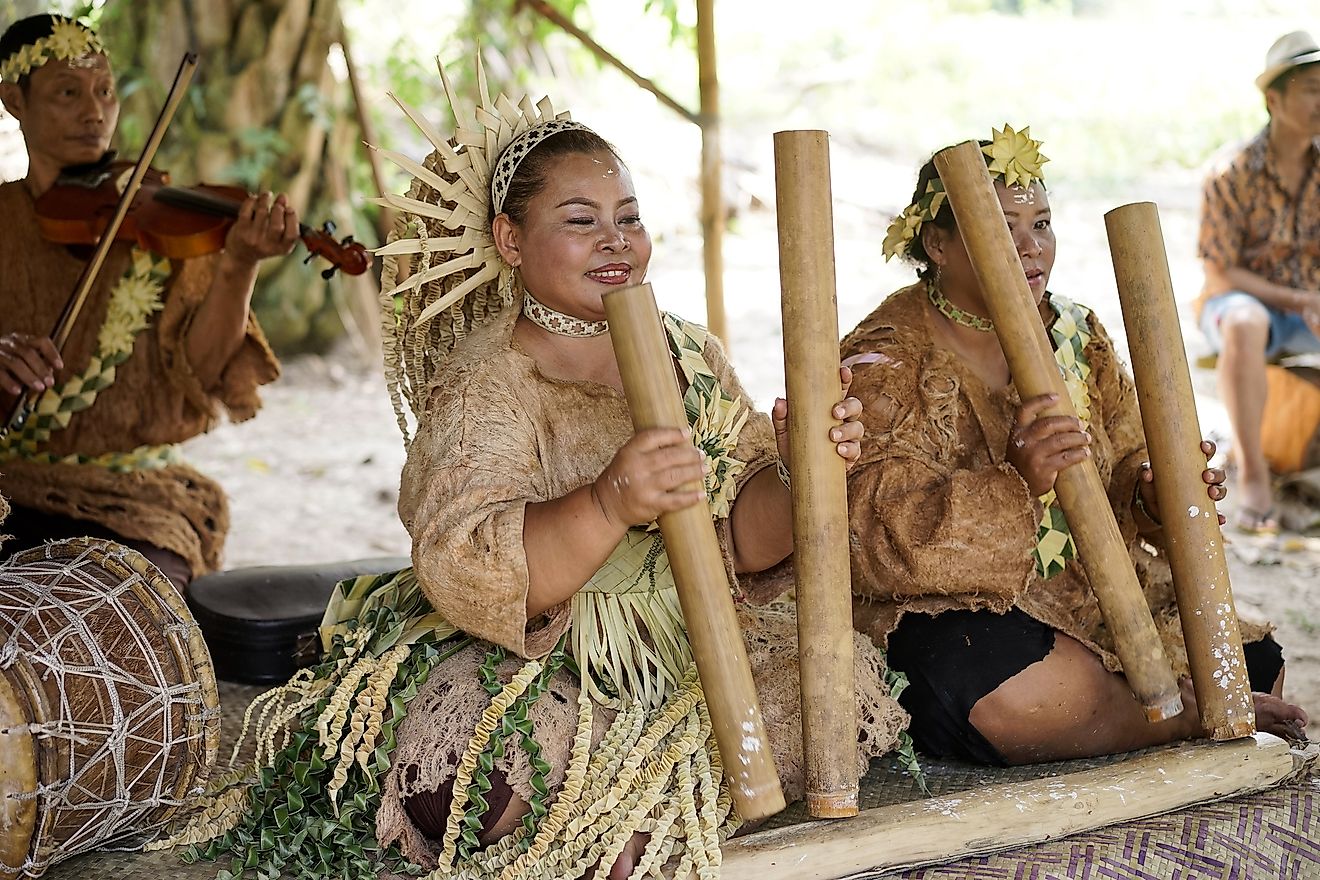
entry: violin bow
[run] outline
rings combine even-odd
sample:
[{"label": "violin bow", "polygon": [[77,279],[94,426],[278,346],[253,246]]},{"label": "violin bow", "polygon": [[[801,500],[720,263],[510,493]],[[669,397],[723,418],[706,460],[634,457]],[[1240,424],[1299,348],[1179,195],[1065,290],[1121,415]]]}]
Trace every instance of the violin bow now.
[{"label": "violin bow", "polygon": [[[120,196],[115,212],[101,237],[91,258],[85,267],[51,334],[51,338],[57,350],[62,353],[77,319],[100,273],[102,266],[157,151],[165,132],[185,94],[198,63],[196,53],[190,52],[184,55],[166,101]],[[34,394],[29,390],[19,394],[12,409],[0,428],[0,437],[8,431],[21,429],[31,409],[30,403]]]}]

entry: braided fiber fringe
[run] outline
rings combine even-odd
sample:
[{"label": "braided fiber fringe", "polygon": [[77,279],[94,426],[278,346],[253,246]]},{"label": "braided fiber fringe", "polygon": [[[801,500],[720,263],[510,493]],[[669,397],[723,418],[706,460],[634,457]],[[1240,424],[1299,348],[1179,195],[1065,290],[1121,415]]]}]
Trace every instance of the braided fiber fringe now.
[{"label": "braided fiber fringe", "polygon": [[606,731],[599,746],[592,750],[592,706],[585,692],[579,699],[579,721],[564,782],[535,831],[524,825],[491,846],[464,854],[463,839],[473,776],[479,771],[500,718],[544,674],[540,662],[526,664],[491,702],[461,761],[440,864],[428,877],[438,880],[540,880],[544,878],[580,878],[594,867],[611,865],[636,833],[650,836],[632,877],[666,877],[665,865],[677,866],[677,877],[694,870],[703,878],[717,878],[720,862],[720,844],[738,827],[719,761],[715,740],[694,667],[689,669],[669,701],[650,713],[639,702],[626,705]]},{"label": "braided fiber fringe", "polygon": [[252,728],[257,747],[254,762],[217,781],[200,801],[192,819],[159,847],[189,846],[184,861],[230,857],[228,869],[219,871],[218,880],[229,880],[249,872],[266,879],[287,874],[302,878],[375,878],[383,865],[400,872],[421,873],[420,867],[406,863],[395,848],[382,849],[375,838],[375,819],[381,800],[380,781],[387,775],[396,744],[395,729],[434,667],[472,643],[466,636],[442,640],[428,634],[412,642],[394,642],[377,652],[372,650],[373,635],[403,628],[393,608],[374,608],[336,637],[328,659],[313,670],[305,670],[287,685],[257,697],[247,710],[235,754]]}]

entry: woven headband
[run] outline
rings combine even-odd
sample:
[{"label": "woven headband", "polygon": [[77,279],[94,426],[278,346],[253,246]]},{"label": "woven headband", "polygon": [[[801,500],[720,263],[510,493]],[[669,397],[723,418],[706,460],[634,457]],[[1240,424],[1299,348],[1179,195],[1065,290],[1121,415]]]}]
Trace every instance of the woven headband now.
[{"label": "woven headband", "polygon": [[512,181],[521,162],[537,146],[548,138],[561,132],[573,130],[590,132],[589,127],[568,119],[557,119],[535,125],[516,137],[502,152],[491,176],[490,184],[492,205],[495,214],[501,213]]},{"label": "woven headband", "polygon": [[15,82],[52,60],[75,62],[90,55],[105,53],[103,44],[95,33],[77,22],[69,20],[57,20],[53,24],[51,33],[19,48],[0,64],[0,82]]}]

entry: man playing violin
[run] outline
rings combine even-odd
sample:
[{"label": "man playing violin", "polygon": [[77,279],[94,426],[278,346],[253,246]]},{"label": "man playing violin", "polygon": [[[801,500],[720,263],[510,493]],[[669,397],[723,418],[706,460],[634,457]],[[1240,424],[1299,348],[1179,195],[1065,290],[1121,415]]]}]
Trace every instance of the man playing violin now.
[{"label": "man playing violin", "polygon": [[26,179],[0,185],[0,411],[7,413],[20,395],[30,400],[32,415],[0,436],[0,490],[14,508],[2,530],[13,534],[0,552],[9,554],[49,539],[86,535],[111,538],[143,552],[182,590],[192,577],[217,568],[229,518],[222,488],[181,462],[176,445],[211,428],[223,407],[234,421],[250,418],[261,404],[256,389],[278,377],[279,366],[249,308],[260,260],[289,253],[299,236],[298,216],[283,195],[263,194],[246,199],[218,254],[173,262],[121,241],[114,245],[61,353],[49,338],[88,258],[87,248],[76,250],[41,238],[36,203],[68,168],[102,163],[117,125],[119,106],[110,61],[94,31],[60,15],[38,15],[16,22],[0,38],[0,101],[20,123],[30,164]]}]

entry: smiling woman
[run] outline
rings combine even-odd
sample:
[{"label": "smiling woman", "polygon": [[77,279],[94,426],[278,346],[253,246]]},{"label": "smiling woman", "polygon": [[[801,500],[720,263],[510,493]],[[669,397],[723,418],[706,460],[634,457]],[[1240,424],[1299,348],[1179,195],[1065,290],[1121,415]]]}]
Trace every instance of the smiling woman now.
[{"label": "smiling woman", "polygon": [[610,289],[638,283],[644,278],[651,254],[651,239],[642,221],[630,174],[610,145],[594,133],[576,128],[549,136],[523,162],[535,167],[514,177],[518,190],[511,188],[492,224],[493,239],[503,259],[518,272],[524,292],[524,317],[529,319],[515,331],[520,341],[533,346],[551,341],[537,334],[562,334],[565,328],[576,328],[573,334],[606,332],[601,296]]},{"label": "smiling woman", "polygon": [[[482,93],[478,107],[453,106],[464,130],[447,139],[410,111],[436,149],[424,162],[388,155],[415,176],[409,196],[384,199],[405,215],[382,254],[398,409],[406,397],[418,422],[401,480],[399,512],[412,538],[412,568],[342,586],[327,612],[323,637],[329,654],[313,680],[296,682],[283,693],[292,709],[263,714],[298,730],[288,749],[262,757],[271,767],[252,799],[232,794],[222,828],[242,823],[211,850],[245,852],[246,841],[279,840],[251,857],[316,876],[375,876],[377,846],[396,847],[412,863],[471,876],[638,876],[673,859],[706,873],[719,859],[718,845],[739,826],[695,667],[667,550],[655,523],[660,513],[695,508],[714,519],[777,772],[787,797],[802,797],[804,785],[794,612],[764,605],[792,585],[784,564],[793,547],[785,400],[770,414],[753,412],[717,338],[673,314],[662,316],[689,426],[634,430],[601,300],[604,293],[644,281],[652,249],[630,172],[607,142],[544,103],[492,101]],[[894,747],[905,718],[890,694],[882,655],[855,633],[856,768]],[[817,440],[849,463],[860,451],[859,403],[849,397],[834,404],[835,424]],[[329,865],[321,839],[292,829],[332,824],[337,845]]]}]

